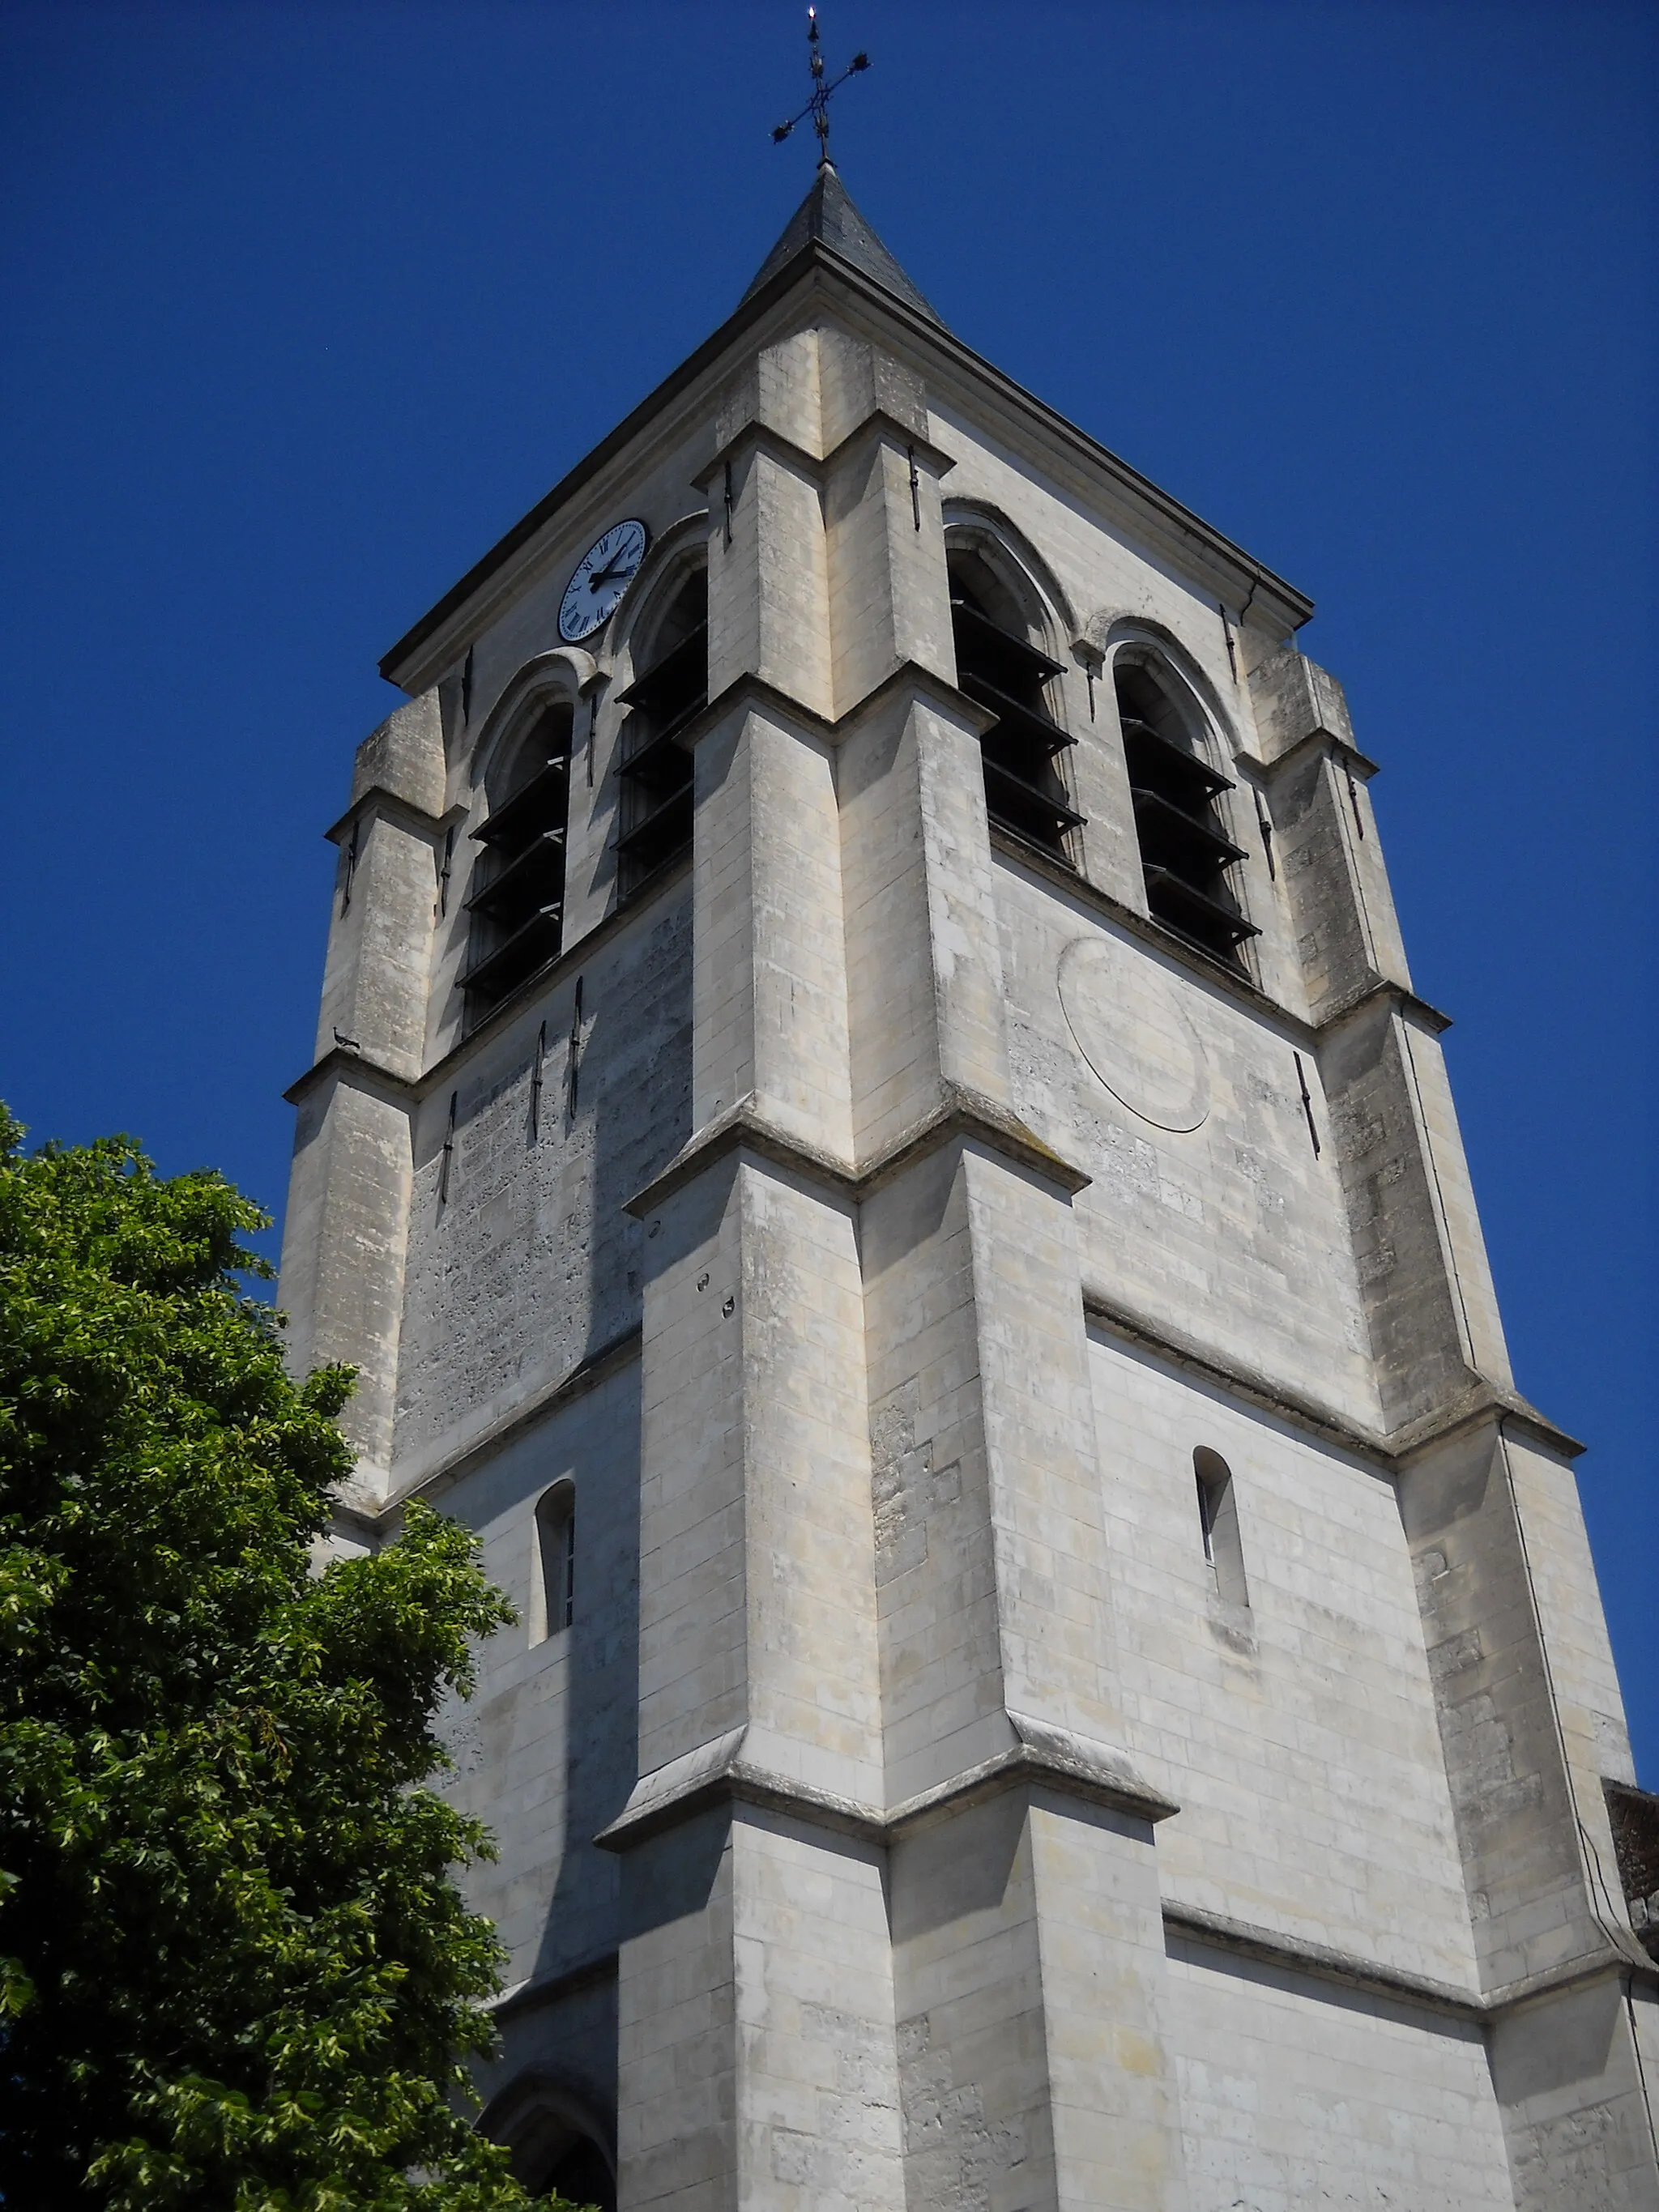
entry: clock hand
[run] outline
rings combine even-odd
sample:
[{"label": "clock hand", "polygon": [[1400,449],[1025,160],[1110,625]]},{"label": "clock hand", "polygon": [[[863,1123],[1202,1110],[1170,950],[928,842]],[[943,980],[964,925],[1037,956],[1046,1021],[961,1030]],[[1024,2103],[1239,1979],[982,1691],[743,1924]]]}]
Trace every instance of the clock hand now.
[{"label": "clock hand", "polygon": [[621,574],[625,580],[631,578],[637,569],[637,562],[629,566],[625,556],[621,560],[611,562],[605,568],[590,576],[588,586],[591,591],[596,591],[614,576]]}]

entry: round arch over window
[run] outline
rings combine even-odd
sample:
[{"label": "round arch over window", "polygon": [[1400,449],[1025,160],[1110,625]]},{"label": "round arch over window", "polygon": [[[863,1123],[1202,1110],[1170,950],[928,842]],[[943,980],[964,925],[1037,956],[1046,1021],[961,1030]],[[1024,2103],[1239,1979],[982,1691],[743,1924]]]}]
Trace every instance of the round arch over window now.
[{"label": "round arch over window", "polygon": [[1210,1565],[1219,1595],[1231,1603],[1245,1607],[1249,1601],[1232,1473],[1224,1458],[1211,1447],[1196,1447],[1193,1457],[1200,1532],[1205,1556]]},{"label": "round arch over window", "polygon": [[1144,648],[1121,649],[1113,662],[1113,677],[1149,910],[1163,925],[1230,967],[1241,968],[1240,947],[1258,933],[1243,913],[1230,872],[1246,855],[1227,836],[1218,800],[1233,784],[1208,758],[1200,717],[1170,670]]},{"label": "round arch over window", "polygon": [[1085,818],[1073,807],[1061,763],[1073,741],[1054,715],[1054,687],[1062,666],[1031,641],[1036,623],[1018,583],[977,532],[947,532],[946,550],[958,687],[997,719],[981,736],[988,814],[997,825],[1071,865],[1067,838]]},{"label": "round arch over window", "polygon": [[1007,514],[980,499],[953,495],[944,501],[942,516],[947,553],[978,553],[1010,596],[1027,641],[1052,655],[1059,655],[1078,632],[1078,616],[1061,581],[1042,555]]}]

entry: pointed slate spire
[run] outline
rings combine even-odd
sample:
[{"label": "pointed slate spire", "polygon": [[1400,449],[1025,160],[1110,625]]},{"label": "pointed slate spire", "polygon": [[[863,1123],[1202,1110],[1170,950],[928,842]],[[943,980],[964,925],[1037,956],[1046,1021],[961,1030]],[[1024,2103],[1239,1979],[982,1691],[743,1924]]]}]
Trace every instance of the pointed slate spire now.
[{"label": "pointed slate spire", "polygon": [[814,183],[744,295],[745,300],[756,294],[811,241],[820,242],[857,268],[866,276],[944,328],[941,319],[892,257],[851,200],[833,165],[827,159],[820,162]]}]

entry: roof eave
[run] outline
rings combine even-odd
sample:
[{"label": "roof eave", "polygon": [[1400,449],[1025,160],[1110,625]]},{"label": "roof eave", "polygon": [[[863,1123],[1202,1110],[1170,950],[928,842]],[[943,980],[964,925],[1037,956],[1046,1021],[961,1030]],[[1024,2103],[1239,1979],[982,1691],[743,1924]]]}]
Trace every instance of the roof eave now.
[{"label": "roof eave", "polygon": [[917,343],[947,356],[1107,474],[1184,541],[1195,541],[1258,601],[1278,605],[1289,628],[1300,627],[1313,613],[1313,601],[961,341],[941,323],[913,309],[822,241],[811,239],[763,288],[750,295],[509,530],[381,657],[379,673],[400,690],[421,665],[423,648],[552,518],[681,394],[698,380],[747,330],[767,316],[805,277],[823,270],[903,326]]},{"label": "roof eave", "polygon": [[378,671],[386,680],[398,684],[397,673],[457,611],[573,497],[689,386],[696,383],[744,331],[764,316],[797,283],[807,264],[818,259],[844,266],[829,250],[811,243],[764,288],[742,301],[735,312],[652,391],[497,541],[380,659]]}]

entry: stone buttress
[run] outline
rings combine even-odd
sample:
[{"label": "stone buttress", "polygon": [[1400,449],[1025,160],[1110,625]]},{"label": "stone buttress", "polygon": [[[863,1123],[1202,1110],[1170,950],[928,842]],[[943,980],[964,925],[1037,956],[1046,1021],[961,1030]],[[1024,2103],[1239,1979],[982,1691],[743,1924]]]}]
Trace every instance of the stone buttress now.
[{"label": "stone buttress", "polygon": [[[631,2212],[1285,2212],[1316,2203],[1555,2212],[1656,2206],[1654,1983],[1631,1838],[1654,1804],[1636,1789],[1565,1438],[1515,1390],[1440,1048],[1445,1020],[1413,992],[1341,687],[1289,641],[1308,602],[967,352],[885,254],[828,169],[734,318],[396,648],[385,666],[411,697],[361,750],[340,853],[316,1065],[303,1079],[283,1279],[296,1365],[356,1364],[342,1545],[377,1545],[417,1493],[470,1522],[526,1619],[485,1652],[477,1711],[456,1719],[456,1796],[499,1831],[502,1863],[477,1877],[511,1958],[485,2118],[534,2185],[583,2186]],[[548,962],[483,1013],[464,994],[477,838],[513,743],[546,711],[568,732],[562,936]],[[707,689],[673,734],[691,774],[690,854],[628,882],[629,701],[662,609],[707,574]],[[1221,959],[1161,921],[1146,792],[1147,670],[1187,711],[1245,939]],[[1012,709],[958,662],[963,576],[1008,577],[1074,827],[1033,842],[988,807],[985,740]],[[586,544],[629,514],[655,541],[625,611],[581,652],[561,645],[557,594]],[[545,1510],[574,1498],[574,1597],[553,1601]]]}]

